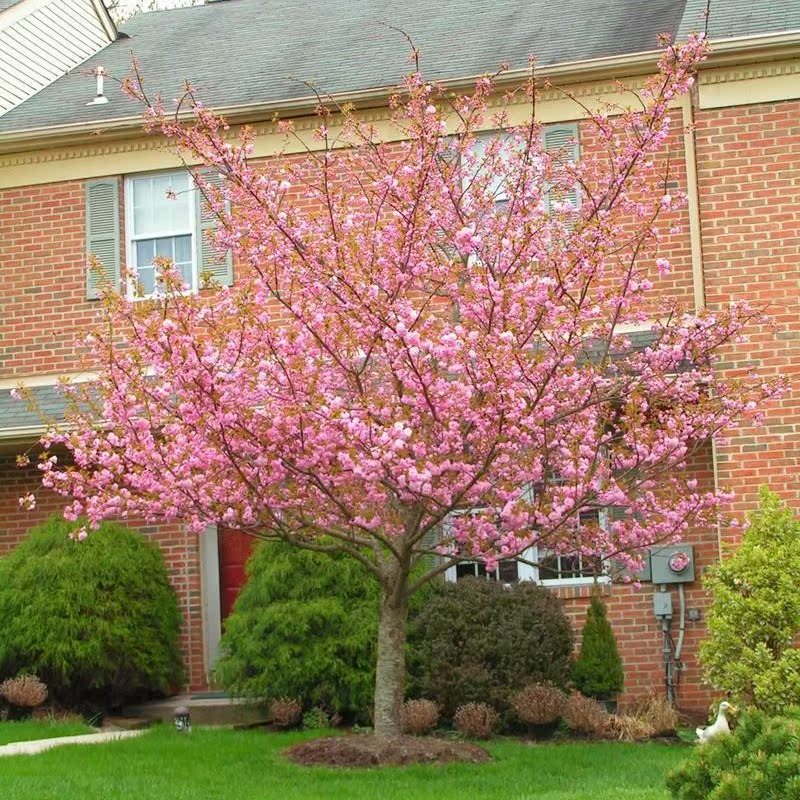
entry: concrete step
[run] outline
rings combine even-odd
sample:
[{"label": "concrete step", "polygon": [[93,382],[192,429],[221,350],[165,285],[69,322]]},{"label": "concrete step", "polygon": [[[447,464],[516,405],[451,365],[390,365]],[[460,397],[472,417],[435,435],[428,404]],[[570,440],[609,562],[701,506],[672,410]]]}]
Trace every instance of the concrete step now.
[{"label": "concrete step", "polygon": [[183,706],[189,709],[192,725],[250,725],[268,722],[266,710],[263,705],[257,705],[251,702],[232,698],[218,692],[202,692],[204,693],[178,695],[164,700],[154,701],[123,708],[123,716],[173,724],[175,710],[179,707]]}]

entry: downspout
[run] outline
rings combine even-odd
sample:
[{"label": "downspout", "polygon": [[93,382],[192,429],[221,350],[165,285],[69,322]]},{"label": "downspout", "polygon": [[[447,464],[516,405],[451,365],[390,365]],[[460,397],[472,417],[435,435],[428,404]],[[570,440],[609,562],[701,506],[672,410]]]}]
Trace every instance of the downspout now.
[{"label": "downspout", "polygon": [[[684,95],[680,98],[680,103],[684,133],[684,145],[687,180],[687,195],[689,220],[693,294],[695,312],[698,313],[704,310],[706,306],[699,195],[694,117],[692,97],[696,95],[696,90],[692,93]],[[719,478],[718,455],[716,440],[713,436],[711,441],[713,482],[715,492],[719,490]],[[723,555],[721,522],[716,523],[718,557],[721,561]]]}]

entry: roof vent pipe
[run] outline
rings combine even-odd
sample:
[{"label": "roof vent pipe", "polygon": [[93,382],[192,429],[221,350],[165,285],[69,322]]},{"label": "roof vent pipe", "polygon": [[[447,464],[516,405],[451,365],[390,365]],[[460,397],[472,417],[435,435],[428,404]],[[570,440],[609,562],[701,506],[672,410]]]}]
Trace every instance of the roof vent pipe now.
[{"label": "roof vent pipe", "polygon": [[85,105],[91,105],[108,103],[109,99],[104,94],[104,67],[99,66],[93,71],[96,77],[96,96],[88,103]]}]

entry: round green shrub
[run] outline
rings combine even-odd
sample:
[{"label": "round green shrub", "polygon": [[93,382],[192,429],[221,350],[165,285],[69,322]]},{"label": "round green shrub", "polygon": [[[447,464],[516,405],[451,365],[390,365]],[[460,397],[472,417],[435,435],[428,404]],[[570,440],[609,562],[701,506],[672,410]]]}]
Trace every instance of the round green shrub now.
[{"label": "round green shrub", "polygon": [[722,735],[707,743],[699,745],[683,765],[668,775],[667,784],[672,796],[678,800],[800,800],[800,710],[794,708],[781,717],[768,717],[765,713],[755,710],[742,715],[732,735]]},{"label": "round green shrub", "polygon": [[703,583],[713,598],[708,613],[708,637],[700,646],[700,657],[707,679],[715,688],[728,692],[738,701],[753,705],[769,713],[779,713],[787,707],[800,704],[800,651],[794,645],[800,633],[800,523],[774,493],[762,488],[759,509],[752,514],[740,545],[733,555],[707,570]]},{"label": "round green shrub", "polygon": [[54,699],[77,708],[111,708],[130,700],[152,696],[179,687],[184,679],[178,641],[181,616],[159,549],[122,525],[105,523],[82,542],[68,538],[77,525],[55,516],[30,532],[20,545],[0,560],[0,675],[35,673],[44,681]]},{"label": "round green shrub", "polygon": [[572,670],[572,682],[580,693],[589,697],[602,698],[615,695],[622,690],[624,678],[623,667],[612,628],[607,618],[605,606],[597,593],[593,593],[582,633],[581,648]]},{"label": "round green shrub", "polygon": [[478,578],[467,578],[455,583],[442,583],[436,586],[424,606],[412,621],[410,632],[411,652],[409,661],[412,693],[435,701],[441,706],[443,715],[451,718],[458,707],[468,703],[487,702],[505,714],[509,712],[510,695],[515,691],[530,684],[549,682],[563,688],[568,680],[573,641],[572,629],[558,598],[546,589],[529,582],[524,582],[508,587],[496,582]]},{"label": "round green shrub", "polygon": [[364,718],[372,702],[375,667],[378,611],[378,583],[356,559],[299,549],[283,543],[264,542],[256,547],[247,565],[248,580],[237,599],[234,610],[226,621],[221,644],[222,656],[216,668],[216,678],[228,692],[237,696],[269,700],[285,697],[299,698],[305,708],[317,707],[356,718]]}]

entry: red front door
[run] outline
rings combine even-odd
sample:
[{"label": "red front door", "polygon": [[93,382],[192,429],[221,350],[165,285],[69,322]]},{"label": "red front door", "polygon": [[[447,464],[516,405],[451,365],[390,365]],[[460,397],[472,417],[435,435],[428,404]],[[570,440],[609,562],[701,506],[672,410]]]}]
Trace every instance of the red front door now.
[{"label": "red front door", "polygon": [[218,538],[219,549],[220,585],[221,617],[224,622],[232,610],[237,597],[246,580],[245,566],[256,541],[254,537],[242,533],[234,529],[225,528],[220,526]]}]

